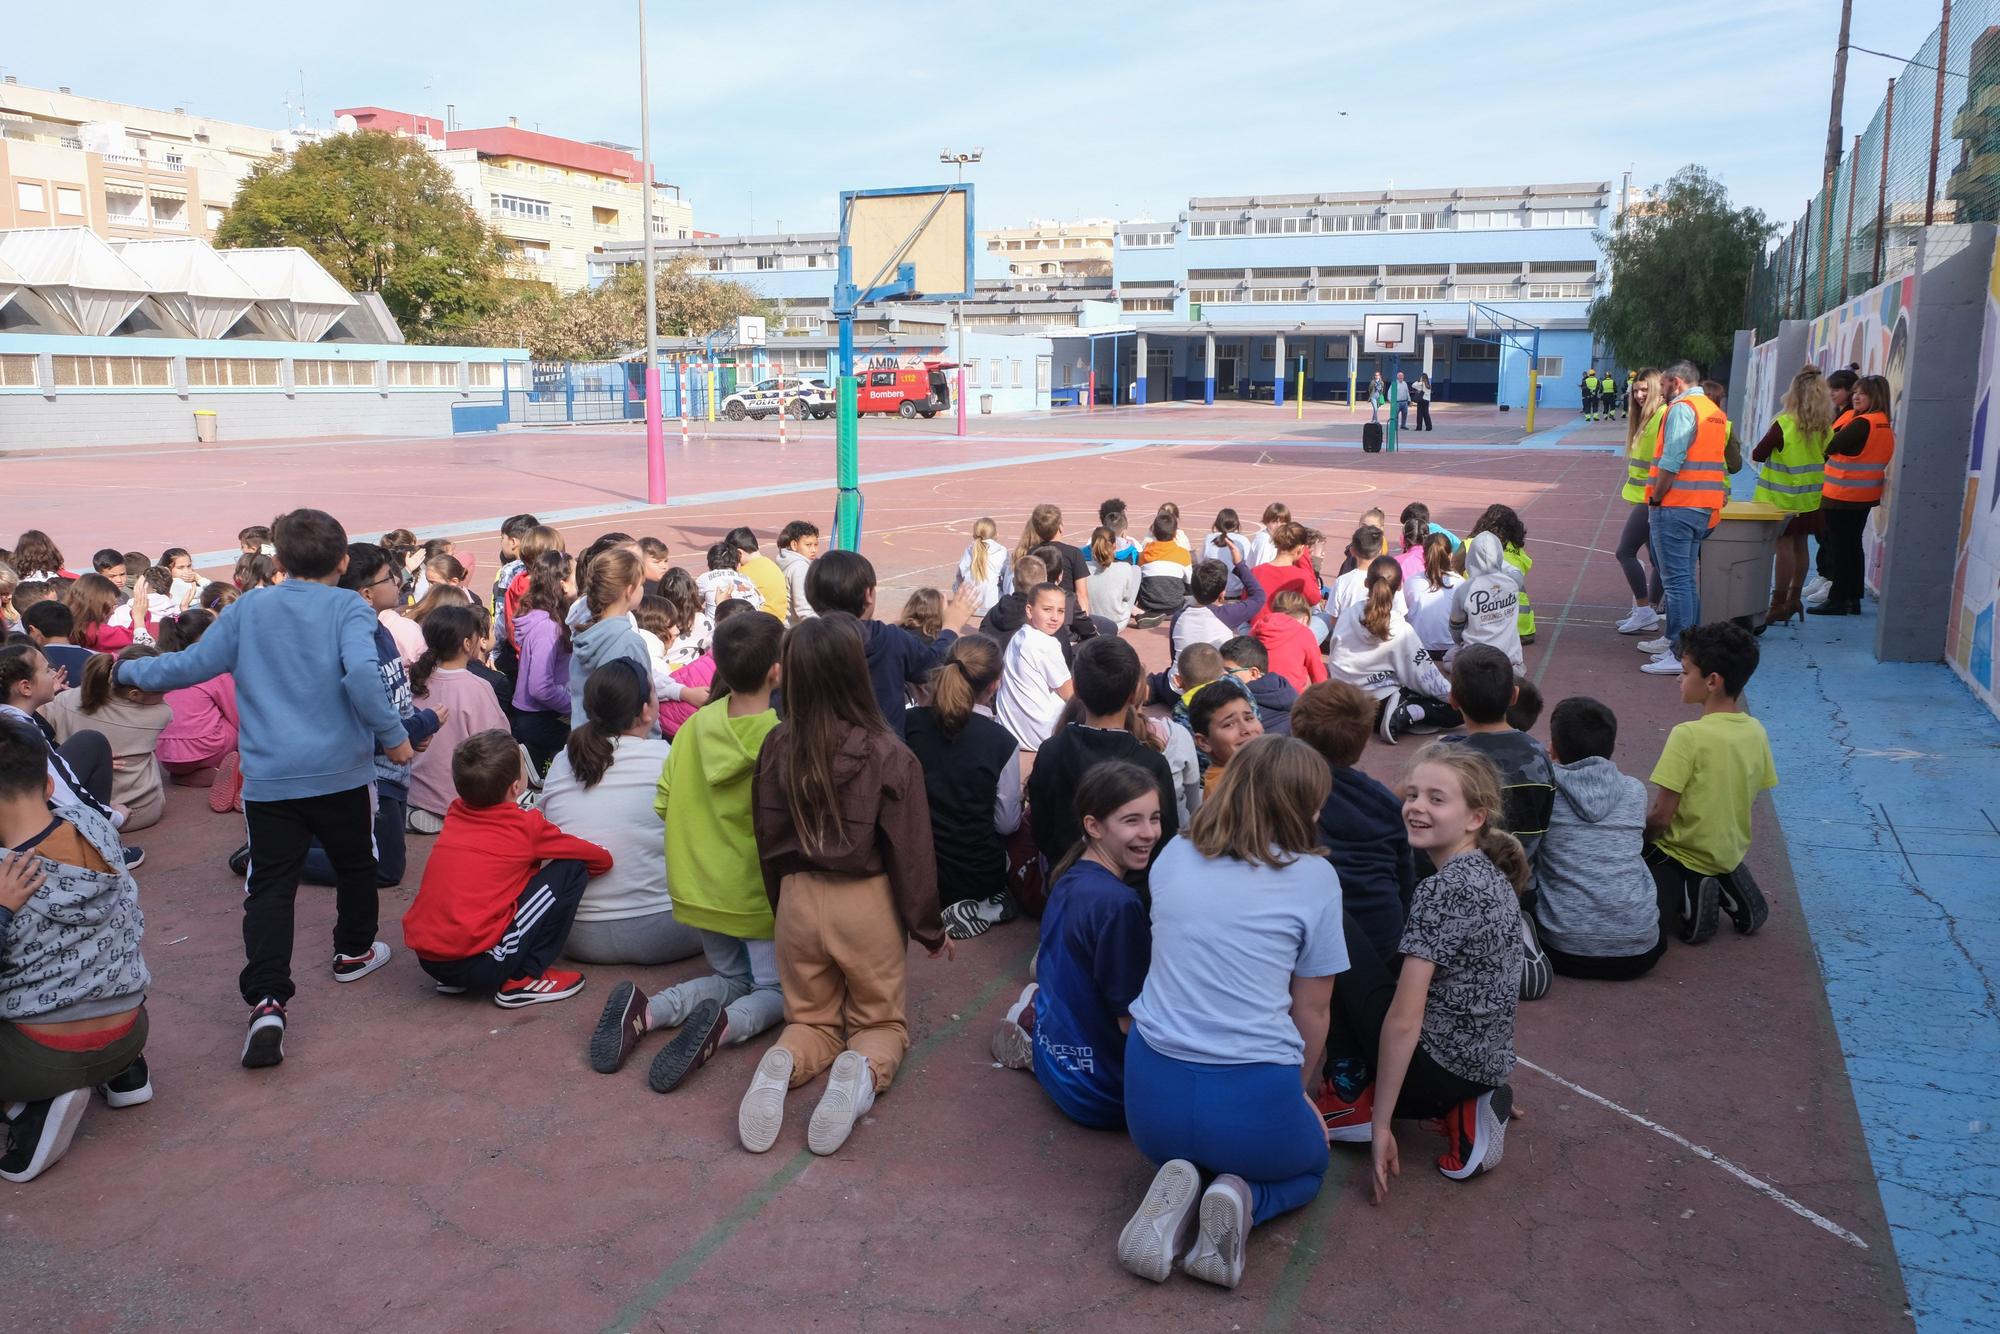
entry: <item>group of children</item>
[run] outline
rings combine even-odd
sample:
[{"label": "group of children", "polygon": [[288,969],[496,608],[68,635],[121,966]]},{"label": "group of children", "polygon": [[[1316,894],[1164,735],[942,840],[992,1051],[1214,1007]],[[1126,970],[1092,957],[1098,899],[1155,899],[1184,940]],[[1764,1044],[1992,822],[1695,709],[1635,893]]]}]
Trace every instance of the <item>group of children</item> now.
[{"label": "group of children", "polygon": [[[243,809],[245,1067],[283,1061],[297,883],[334,885],[333,978],[353,983],[388,964],[377,891],[403,879],[408,834],[434,836],[402,937],[438,991],[521,1008],[577,995],[584,964],[655,965],[703,956],[707,971],[652,994],[616,982],[584,1046],[592,1069],[610,1075],[661,1032],[646,1078],[664,1094],[729,1048],[782,1028],[756,1059],[737,1113],[739,1141],[762,1153],[781,1136],[787,1092],[825,1075],[807,1146],[832,1154],[891,1084],[907,1048],[907,940],[937,958],[1025,910],[1041,915],[1037,975],[991,1043],[1080,1125],[1125,1129],[1162,1170],[1118,1247],[1128,1268],[1161,1280],[1184,1249],[1188,1272],[1234,1287],[1250,1227],[1313,1197],[1331,1140],[1371,1143],[1378,1200],[1397,1169],[1391,1116],[1442,1117],[1445,1174],[1463,1179],[1498,1165],[1505,1140],[1514,1007],[1564,975],[1637,978],[1661,957],[1669,930],[1699,943],[1724,914],[1749,933],[1766,913],[1744,862],[1753,796],[1776,781],[1762,729],[1738,705],[1757,647],[1734,625],[1699,626],[1682,638],[1683,698],[1703,716],[1676,729],[1653,773],[1654,796],[1612,764],[1616,717],[1588,698],[1557,703],[1547,751],[1531,737],[1540,699],[1519,671],[1533,632],[1520,516],[1493,505],[1463,542],[1414,504],[1402,512],[1400,555],[1384,554],[1384,515],[1370,511],[1329,579],[1321,538],[1274,504],[1251,534],[1225,509],[1197,550],[1168,505],[1133,540],[1122,504],[1107,502],[1087,552],[1066,542],[1060,509],[1039,505],[1010,553],[981,519],[952,589],[913,595],[896,624],[877,619],[874,567],[795,521],[768,558],[750,529],[732,530],[691,578],[659,540],[609,532],[572,560],[561,533],[524,514],[507,520],[489,607],[472,587],[470,558],[402,532],[355,544],[330,514],[299,509],[243,536],[245,588],[129,589],[131,640],[73,641],[52,615],[72,599],[29,601],[0,674],[0,1097],[10,1116],[0,1177],[28,1181],[63,1154],[94,1086],[116,1107],[149,1098],[136,856],[117,832],[160,817],[162,787],[204,760],[215,807]],[[1399,794],[1357,768],[1369,738],[1460,729],[1419,752]],[[1149,677],[1127,631],[1165,625],[1171,667]],[[36,574],[68,578],[45,536],[23,534]]]}]

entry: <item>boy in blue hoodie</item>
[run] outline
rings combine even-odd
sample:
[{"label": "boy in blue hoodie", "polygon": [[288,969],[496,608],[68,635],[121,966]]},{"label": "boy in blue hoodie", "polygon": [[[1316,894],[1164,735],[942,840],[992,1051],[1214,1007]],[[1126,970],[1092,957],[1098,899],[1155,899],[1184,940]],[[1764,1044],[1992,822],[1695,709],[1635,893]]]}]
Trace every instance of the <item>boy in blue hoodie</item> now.
[{"label": "boy in blue hoodie", "polygon": [[303,508],[279,516],[271,526],[278,564],[288,576],[284,582],[243,595],[191,648],[175,654],[118,662],[113,684],[162,693],[231,673],[236,685],[250,858],[244,905],[245,964],[238,989],[252,1011],[241,1062],[250,1069],[282,1062],[286,1003],[295,992],[290,969],[296,891],[303,863],[315,837],[324,845],[336,876],[333,974],[337,982],[355,981],[387,963],[390,947],[375,938],[379,909],[370,791],[377,745],[392,764],[408,764],[415,753],[381,676],[374,635],[376,617],[364,601],[335,586],[348,561],[346,533],[330,514]]},{"label": "boy in blue hoodie", "polygon": [[941,631],[930,645],[906,629],[874,620],[877,582],[872,563],[856,552],[828,551],[815,560],[806,578],[807,598],[818,615],[844,611],[859,620],[873,691],[886,719],[899,740],[903,734],[906,684],[926,684],[932,671],[944,662],[952,641],[977,610],[977,592],[972,584],[963,585],[945,605]]}]

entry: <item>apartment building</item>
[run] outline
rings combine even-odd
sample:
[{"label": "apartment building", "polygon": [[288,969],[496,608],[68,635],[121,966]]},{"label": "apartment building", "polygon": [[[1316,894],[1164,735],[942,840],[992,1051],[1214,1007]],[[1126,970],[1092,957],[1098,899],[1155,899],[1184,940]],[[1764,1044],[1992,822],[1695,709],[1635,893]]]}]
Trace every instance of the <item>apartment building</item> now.
[{"label": "apartment building", "polygon": [[109,241],[213,236],[245,175],[259,162],[297,146],[297,132],[241,125],[191,113],[184,107],[160,110],[81,95],[66,86],[50,89],[22,85],[10,76],[0,83],[0,229],[83,226]]},{"label": "apartment building", "polygon": [[[608,142],[583,142],[521,128],[513,116],[502,126],[462,130],[436,118],[375,107],[354,107],[336,111],[336,124],[418,138],[452,177],[457,188],[500,238],[509,256],[509,276],[548,283],[566,294],[592,283],[592,257],[620,241],[637,245],[643,240],[641,166],[630,147]],[[693,209],[677,186],[655,181],[652,223],[656,240],[686,239],[693,229]]]},{"label": "apartment building", "polygon": [[1105,277],[1111,275],[1116,224],[1107,218],[1065,222],[1034,220],[1025,226],[978,232],[978,238],[987,254],[1004,261],[1008,275],[1016,277]]}]

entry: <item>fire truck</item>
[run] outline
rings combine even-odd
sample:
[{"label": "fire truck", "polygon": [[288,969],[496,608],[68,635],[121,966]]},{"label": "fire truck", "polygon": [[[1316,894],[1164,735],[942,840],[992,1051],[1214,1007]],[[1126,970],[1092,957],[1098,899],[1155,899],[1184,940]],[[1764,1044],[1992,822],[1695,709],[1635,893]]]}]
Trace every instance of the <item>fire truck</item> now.
[{"label": "fire truck", "polygon": [[879,367],[857,368],[857,410],[860,414],[893,412],[906,419],[918,417],[931,418],[952,406],[951,387],[947,371],[956,368],[952,363],[926,362],[917,367]]}]

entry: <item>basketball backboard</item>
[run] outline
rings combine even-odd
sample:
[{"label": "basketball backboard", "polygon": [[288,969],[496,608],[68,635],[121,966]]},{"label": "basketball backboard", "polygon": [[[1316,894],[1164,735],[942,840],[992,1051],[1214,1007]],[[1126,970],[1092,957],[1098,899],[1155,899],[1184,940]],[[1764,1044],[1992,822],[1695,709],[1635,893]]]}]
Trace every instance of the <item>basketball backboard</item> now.
[{"label": "basketball backboard", "polygon": [[1363,320],[1361,353],[1366,354],[1407,354],[1413,351],[1417,343],[1418,317],[1413,313],[1395,313],[1391,314],[1365,314]]},{"label": "basketball backboard", "polygon": [[767,330],[765,318],[760,316],[739,316],[736,321],[733,341],[737,346],[744,347],[764,346],[767,341]]},{"label": "basketball backboard", "polygon": [[[865,300],[872,289],[891,288],[879,294],[937,301],[968,300],[973,292],[974,248],[972,186],[966,183],[841,192],[839,244],[851,253],[848,281],[855,285],[857,298]],[[907,264],[914,270],[912,286],[897,291],[899,270]]]}]

